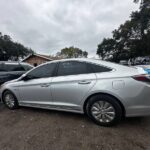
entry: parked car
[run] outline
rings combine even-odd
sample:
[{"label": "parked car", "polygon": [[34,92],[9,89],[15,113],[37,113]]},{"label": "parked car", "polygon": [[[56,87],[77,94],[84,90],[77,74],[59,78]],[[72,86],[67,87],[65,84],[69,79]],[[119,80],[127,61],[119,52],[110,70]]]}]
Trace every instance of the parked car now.
[{"label": "parked car", "polygon": [[150,74],[150,65],[137,65],[139,66],[134,66],[135,68],[140,69],[140,68],[144,70],[147,74]]},{"label": "parked car", "polygon": [[43,64],[31,70],[17,79],[13,81],[8,82],[2,85],[0,93],[2,100],[6,106],[10,109],[15,109],[21,106],[35,107],[40,108],[56,110],[74,112],[83,114],[84,113],[86,114],[96,123],[103,126],[110,126],[115,124],[120,121],[122,117],[126,117],[141,116],[150,115],[150,80],[147,74],[143,74],[139,73],[137,69],[109,62],[91,59],[67,59],[65,60],[59,60]]},{"label": "parked car", "polygon": [[128,61],[126,60],[120,60],[119,64],[120,63],[122,65],[128,66]]},{"label": "parked car", "polygon": [[27,71],[33,68],[32,66],[26,63],[12,62],[0,62],[0,85],[8,81],[19,78],[19,77]]}]

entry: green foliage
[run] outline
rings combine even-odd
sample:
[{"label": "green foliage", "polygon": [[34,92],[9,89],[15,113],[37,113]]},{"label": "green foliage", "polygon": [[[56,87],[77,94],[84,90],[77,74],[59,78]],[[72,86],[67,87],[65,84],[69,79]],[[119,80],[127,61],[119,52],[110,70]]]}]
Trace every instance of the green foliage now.
[{"label": "green foliage", "polygon": [[98,45],[97,54],[100,54],[101,58],[103,59],[107,56],[111,54],[111,53],[114,49],[115,48],[115,44],[116,44],[114,39],[109,39],[111,38],[106,39],[104,38],[101,44]]},{"label": "green foliage", "polygon": [[32,53],[35,53],[32,50],[25,47],[21,44],[16,42],[13,42],[11,38],[9,37],[11,36],[6,35],[2,35],[1,31],[0,34],[0,61],[14,60],[18,60],[21,57],[22,58]]},{"label": "green foliage", "polygon": [[[112,38],[105,39],[98,45],[97,54],[101,57],[107,59],[108,52],[113,56],[112,59],[112,61],[118,62],[119,60],[126,59],[134,58],[139,56],[143,56],[150,55],[150,0],[141,0],[140,7],[139,11],[132,12],[131,16],[130,17],[131,19],[126,21],[124,24],[120,25],[120,27],[112,32],[113,35]],[[133,1],[136,2],[138,2],[138,0]],[[109,42],[112,41],[114,42]]]},{"label": "green foliage", "polygon": [[72,47],[67,48],[67,47],[62,49],[61,52],[57,53],[57,56],[64,58],[78,58],[85,57],[85,59],[88,55],[88,52],[84,51],[83,51],[80,49],[72,46]]}]

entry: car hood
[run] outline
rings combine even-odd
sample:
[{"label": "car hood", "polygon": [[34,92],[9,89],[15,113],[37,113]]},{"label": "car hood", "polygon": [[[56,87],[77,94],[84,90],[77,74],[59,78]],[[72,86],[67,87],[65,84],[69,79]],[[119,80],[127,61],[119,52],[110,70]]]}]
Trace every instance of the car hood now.
[{"label": "car hood", "polygon": [[17,79],[11,80],[7,82],[5,82],[5,83],[0,86],[2,87],[7,85],[7,84],[16,82],[20,79],[19,78]]}]

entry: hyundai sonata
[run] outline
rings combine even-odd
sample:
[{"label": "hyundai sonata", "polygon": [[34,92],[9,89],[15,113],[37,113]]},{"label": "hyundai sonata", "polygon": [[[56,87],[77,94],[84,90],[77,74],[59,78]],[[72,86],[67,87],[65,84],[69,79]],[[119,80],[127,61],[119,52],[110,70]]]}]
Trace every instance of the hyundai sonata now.
[{"label": "hyundai sonata", "polygon": [[100,125],[105,126],[110,126],[115,124],[119,122],[123,116],[127,117],[140,116],[150,115],[150,80],[148,75],[142,74],[145,72],[140,72],[136,69],[121,65],[104,61],[91,59],[67,59],[63,60],[52,61],[41,65],[29,71],[17,79],[6,83],[1,86],[1,98],[5,105],[10,109],[15,109],[20,106],[24,106],[41,108],[57,110],[74,112],[87,114],[94,122]]}]

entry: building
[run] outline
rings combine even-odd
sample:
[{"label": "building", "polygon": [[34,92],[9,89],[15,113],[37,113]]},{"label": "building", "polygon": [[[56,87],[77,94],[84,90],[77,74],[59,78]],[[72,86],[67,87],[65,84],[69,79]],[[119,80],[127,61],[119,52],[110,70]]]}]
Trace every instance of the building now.
[{"label": "building", "polygon": [[26,57],[26,58],[21,61],[24,62],[25,62],[30,64],[34,66],[37,66],[41,64],[46,62],[54,60],[50,57],[50,56],[38,54],[32,54]]}]

